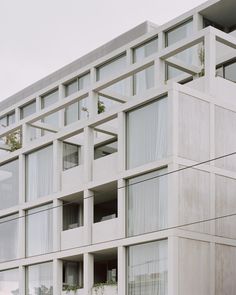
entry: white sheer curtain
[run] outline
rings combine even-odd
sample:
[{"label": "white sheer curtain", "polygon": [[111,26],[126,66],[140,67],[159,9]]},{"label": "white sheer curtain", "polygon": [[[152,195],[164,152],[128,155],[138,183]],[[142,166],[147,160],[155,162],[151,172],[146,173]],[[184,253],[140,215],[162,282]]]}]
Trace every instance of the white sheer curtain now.
[{"label": "white sheer curtain", "polygon": [[6,271],[0,271],[0,295],[19,295],[19,273],[18,268],[14,268],[16,269],[4,270]]},{"label": "white sheer curtain", "polygon": [[26,294],[29,295],[53,295],[53,266],[52,262],[48,262],[46,263],[38,264],[30,266],[27,267],[27,271],[26,276],[27,274],[27,279]]},{"label": "white sheer curtain", "polygon": [[11,260],[12,260],[18,257],[18,242],[19,235],[18,237],[19,231],[19,225],[18,214],[14,214],[3,218],[0,218],[0,262]]},{"label": "white sheer curtain", "polygon": [[27,156],[27,175],[26,184],[27,192],[26,197],[27,201],[34,200],[41,197],[46,196],[52,193],[53,187],[53,149],[52,145],[39,150],[28,155]]},{"label": "white sheer curtain", "polygon": [[167,295],[168,293],[167,284],[168,276],[168,258],[167,249],[168,245],[167,240],[162,240],[154,242],[132,246],[129,247],[128,255],[128,295]]},{"label": "white sheer curtain", "polygon": [[16,160],[0,166],[0,209],[5,209],[13,206],[18,204],[19,196],[19,164],[18,160]]},{"label": "white sheer curtain", "polygon": [[167,156],[167,98],[165,97],[138,109],[135,110],[128,113],[127,118],[127,164],[128,168],[133,168],[138,166],[144,164],[163,158]]},{"label": "white sheer curtain", "polygon": [[161,169],[161,170],[150,173],[137,177],[133,178],[128,181],[129,186],[128,189],[128,235],[131,236],[145,233],[165,228],[167,224],[167,191],[168,187],[167,176],[158,177],[156,176],[161,175],[167,172],[167,169]]},{"label": "white sheer curtain", "polygon": [[41,206],[27,211],[26,222],[26,250],[27,256],[29,256],[46,253],[52,251],[53,241],[53,215],[52,204],[46,204],[48,205]]}]

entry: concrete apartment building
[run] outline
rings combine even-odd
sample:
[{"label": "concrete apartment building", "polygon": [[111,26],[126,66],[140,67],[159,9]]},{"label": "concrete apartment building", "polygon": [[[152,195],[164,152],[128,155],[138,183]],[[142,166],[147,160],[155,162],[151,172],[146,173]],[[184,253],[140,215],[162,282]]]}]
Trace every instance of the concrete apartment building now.
[{"label": "concrete apartment building", "polygon": [[236,54],[236,2],[232,0],[211,0],[161,26],[145,22],[0,103],[0,295],[154,295],[235,295],[236,285],[236,217],[236,156],[232,155],[213,161],[209,160],[236,152]]}]

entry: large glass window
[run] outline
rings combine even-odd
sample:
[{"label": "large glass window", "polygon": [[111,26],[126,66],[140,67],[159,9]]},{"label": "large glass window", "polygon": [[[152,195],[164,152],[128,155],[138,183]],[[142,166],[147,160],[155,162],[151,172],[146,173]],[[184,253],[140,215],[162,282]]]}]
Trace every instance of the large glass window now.
[{"label": "large glass window", "polygon": [[[166,32],[166,46],[169,46],[191,35],[193,31],[193,24],[192,19]],[[193,52],[192,48],[189,49],[184,51],[174,56],[177,58],[189,64],[193,63],[192,62],[193,56]],[[183,72],[174,68],[168,65],[167,70],[167,79],[170,79],[175,77],[183,73]]]},{"label": "large glass window", "polygon": [[158,38],[155,38],[135,48],[133,53],[134,53],[133,59],[135,63],[136,62],[140,61],[146,57],[147,57],[157,52],[158,50]]},{"label": "large glass window", "polygon": [[101,80],[108,78],[112,75],[117,74],[126,68],[126,55],[124,54],[119,57],[108,62],[102,65],[97,68],[97,79],[98,81]]},{"label": "large glass window", "polygon": [[19,295],[19,272],[17,268],[16,269],[12,269],[1,271],[0,272],[0,294],[3,295]]},{"label": "large glass window", "polygon": [[63,170],[65,170],[70,169],[79,165],[79,146],[73,144],[65,143],[63,145]]},{"label": "large glass window", "polygon": [[167,275],[168,275],[168,251],[167,247],[168,245],[167,240],[159,241],[131,246],[128,249],[128,295],[152,295],[156,294],[161,295],[167,295],[168,293],[167,281],[168,281]]},{"label": "large glass window", "polygon": [[15,123],[15,112],[11,112],[13,113],[10,113],[6,115],[5,116],[0,118],[0,127],[5,127],[9,126],[14,123]]},{"label": "large glass window", "polygon": [[0,262],[11,260],[12,260],[18,257],[18,232],[19,228],[18,227],[19,223],[18,214],[14,214],[6,217],[0,218]]},{"label": "large glass window", "polygon": [[36,112],[36,101],[34,101],[26,105],[21,108],[21,119],[28,117],[30,115],[31,115]]},{"label": "large glass window", "polygon": [[162,168],[161,170],[145,174],[128,180],[128,235],[131,236],[145,233],[154,231],[165,228],[167,224],[167,204],[168,200],[167,191],[168,188],[167,183],[167,176],[157,177],[163,174],[168,170]]},{"label": "large glass window", "polygon": [[27,268],[26,277],[26,294],[29,295],[53,295],[53,267],[52,262],[49,262],[45,263],[28,266]]},{"label": "large glass window", "polygon": [[3,209],[11,207],[18,204],[19,194],[19,165],[18,160],[16,160],[0,166],[0,209]]},{"label": "large glass window", "polygon": [[66,87],[66,96],[68,96],[80,90],[88,88],[90,84],[90,75],[88,72],[88,74],[78,77],[67,84],[65,85]]},{"label": "large glass window", "polygon": [[129,112],[127,115],[127,164],[128,168],[132,168],[154,161],[164,158],[167,154],[167,98],[161,98],[161,99]]},{"label": "large glass window", "polygon": [[39,254],[43,254],[52,251],[53,241],[53,215],[52,204],[48,204],[35,208],[31,209],[26,212],[26,252],[27,256],[31,256]]},{"label": "large glass window", "polygon": [[27,201],[34,200],[41,197],[49,195],[53,190],[53,149],[52,145],[27,155],[26,162],[26,197]]}]

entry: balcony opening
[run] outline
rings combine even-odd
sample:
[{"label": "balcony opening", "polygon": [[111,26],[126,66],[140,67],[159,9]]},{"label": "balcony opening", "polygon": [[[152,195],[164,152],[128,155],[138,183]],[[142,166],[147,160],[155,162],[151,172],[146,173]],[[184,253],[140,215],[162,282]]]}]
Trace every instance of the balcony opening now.
[{"label": "balcony opening", "polygon": [[117,218],[118,213],[117,212],[117,183],[112,183],[101,187],[97,190],[93,193],[95,193],[94,198],[94,223],[96,223],[106,221],[115,218]]},{"label": "balcony opening", "polygon": [[63,274],[62,281],[63,283],[62,288],[66,295],[69,291],[73,291],[75,292],[79,289],[83,289],[83,260],[82,256],[78,256],[74,257],[71,257],[66,260],[62,260],[63,270],[62,276]]},{"label": "balcony opening", "polygon": [[79,196],[69,198],[65,201],[63,201],[63,231],[72,229],[77,228],[83,226],[83,200],[82,196],[77,195]]},{"label": "balcony opening", "polygon": [[118,146],[117,146],[118,144],[117,139],[113,139],[102,143],[95,146],[94,151],[94,158],[95,160],[109,155],[117,152]]},{"label": "balcony opening", "polygon": [[94,284],[95,286],[99,284],[110,285],[115,285],[117,282],[117,250],[115,249],[109,249],[111,250],[106,250],[94,254]]}]

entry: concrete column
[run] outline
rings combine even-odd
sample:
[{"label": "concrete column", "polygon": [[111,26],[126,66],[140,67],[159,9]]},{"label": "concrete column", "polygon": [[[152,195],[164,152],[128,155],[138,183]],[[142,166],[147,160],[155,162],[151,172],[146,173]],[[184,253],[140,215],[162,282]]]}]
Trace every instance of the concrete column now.
[{"label": "concrete column", "polygon": [[89,295],[93,294],[92,293],[92,289],[94,284],[94,258],[93,254],[89,253],[84,253],[84,292],[85,290],[84,294]]},{"label": "concrete column", "polygon": [[24,147],[28,144],[29,140],[29,125],[25,123],[22,125],[22,147]]},{"label": "concrete column", "polygon": [[88,244],[88,245],[92,243],[92,228],[94,216],[94,201],[93,192],[89,190],[85,190],[84,193],[84,223],[86,238],[86,244]]},{"label": "concrete column", "polygon": [[[38,111],[39,113],[42,107],[41,106],[41,97],[37,96],[39,97],[36,97],[36,114]],[[36,128],[36,138],[39,138],[41,135],[41,129]]]},{"label": "concrete column", "polygon": [[84,178],[85,182],[88,182],[92,180],[93,170],[94,149],[94,133],[93,129],[89,127],[85,127],[84,130]]},{"label": "concrete column", "polygon": [[18,108],[15,108],[15,122],[19,122],[21,118],[21,112],[20,108],[16,107]]},{"label": "concrete column", "polygon": [[62,290],[62,261],[58,259],[54,259],[53,262],[53,294],[61,294]]},{"label": "concrete column", "polygon": [[179,272],[178,267],[178,260],[179,256],[178,251],[178,242],[179,238],[177,237],[169,237],[168,240],[168,295],[177,295],[179,294],[178,290],[179,288],[178,287],[179,275],[178,277]]},{"label": "concrete column", "polygon": [[206,36],[205,37],[205,91],[210,94],[212,94],[214,88],[214,82],[216,74],[216,37],[212,31],[211,28],[208,28],[208,32]]},{"label": "concrete column", "polygon": [[[133,64],[133,50],[130,48],[129,47],[126,51],[126,58],[127,66],[129,66]],[[127,91],[129,95],[129,96],[133,96],[134,82],[134,76],[132,76],[129,78],[128,87],[128,91]]]},{"label": "concrete column", "polygon": [[120,237],[125,238],[126,234],[126,198],[125,194],[126,192],[125,185],[126,183],[124,179],[120,179],[119,181],[118,179],[118,188],[119,188],[117,192],[118,202],[118,211],[119,229]]},{"label": "concrete column", "polygon": [[61,200],[57,199],[56,199],[54,200],[53,201],[53,205],[54,209],[52,209],[53,217],[53,251],[60,251],[61,247],[61,237],[62,225],[63,219],[62,221],[63,211],[63,206],[62,208],[63,203]]},{"label": "concrete column", "polygon": [[126,167],[126,116],[124,112],[120,112],[119,114],[118,112],[118,170],[120,173],[124,171]]},{"label": "concrete column", "polygon": [[19,295],[25,295],[26,293],[26,276],[25,271],[26,273],[26,268],[22,266],[19,266]]},{"label": "concrete column", "polygon": [[202,29],[203,29],[203,16],[198,13],[194,13],[193,18],[193,31],[196,32]]},{"label": "concrete column", "polygon": [[[162,87],[165,83],[166,78],[165,71],[165,62],[161,59],[160,58],[156,58],[154,62],[154,87]],[[160,32],[158,35],[158,49],[159,53],[164,47],[165,49],[165,34],[164,32]]]},{"label": "concrete column", "polygon": [[[90,92],[89,90],[88,103],[88,114],[89,118],[91,118],[97,115],[98,106],[98,94],[95,92],[91,90]],[[90,71],[90,84],[93,85],[96,81],[96,69],[94,68],[93,67]]]},{"label": "concrete column", "polygon": [[[65,123],[64,117],[65,115],[65,109],[63,109],[59,111],[59,129],[63,127],[64,127]],[[60,84],[58,89],[59,95],[59,101],[64,99],[65,97],[65,85],[61,84]]]},{"label": "concrete column", "polygon": [[61,177],[63,157],[63,145],[62,141],[56,140],[54,141],[53,142],[53,192],[57,192],[60,191],[61,187]]},{"label": "concrete column", "polygon": [[126,283],[127,285],[126,277],[127,279],[126,272],[126,248],[122,246],[118,247],[118,295],[125,295],[126,293]]}]

